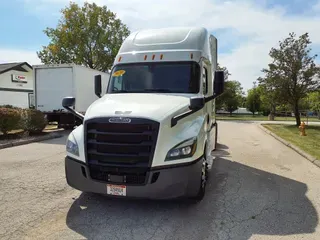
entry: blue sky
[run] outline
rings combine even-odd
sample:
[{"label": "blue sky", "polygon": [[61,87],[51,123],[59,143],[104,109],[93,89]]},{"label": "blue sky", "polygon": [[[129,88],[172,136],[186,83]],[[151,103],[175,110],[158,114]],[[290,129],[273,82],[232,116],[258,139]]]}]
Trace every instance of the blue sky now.
[{"label": "blue sky", "polygon": [[[278,45],[278,41],[286,37],[292,30],[298,34],[309,32],[312,42],[313,53],[317,53],[320,49],[320,0],[232,0],[226,1],[220,0],[107,0],[96,0],[97,5],[106,5],[120,17],[129,27],[131,31],[144,28],[175,26],[206,26],[219,40],[219,62],[230,70],[231,74],[230,79],[240,80],[245,89],[250,88],[254,80],[261,75],[260,70],[270,61],[268,54],[270,48]],[[69,0],[13,0],[1,2],[0,15],[0,29],[1,33],[0,44],[0,62],[26,61],[32,64],[39,64],[41,60],[37,58],[36,51],[40,50],[42,45],[46,45],[48,40],[43,31],[46,27],[54,27],[58,22],[60,15],[60,9],[68,4]],[[84,0],[73,0],[81,5]]]}]

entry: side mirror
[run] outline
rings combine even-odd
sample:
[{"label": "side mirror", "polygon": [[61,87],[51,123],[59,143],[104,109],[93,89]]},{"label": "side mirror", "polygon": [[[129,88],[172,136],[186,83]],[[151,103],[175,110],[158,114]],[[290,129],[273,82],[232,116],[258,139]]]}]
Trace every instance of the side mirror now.
[{"label": "side mirror", "polygon": [[198,110],[203,108],[205,104],[205,99],[202,97],[194,97],[190,99],[190,104],[189,108],[192,110]]},{"label": "side mirror", "polygon": [[224,91],[224,86],[225,76],[224,71],[215,71],[214,80],[214,87],[213,91],[215,96],[217,96],[221,95]]},{"label": "side mirror", "polygon": [[70,112],[75,116],[81,120],[82,123],[84,119],[84,115],[83,115],[75,110],[71,108],[75,106],[75,98],[73,97],[66,97],[64,98],[63,98],[62,102],[62,106]]},{"label": "side mirror", "polygon": [[100,99],[102,91],[101,79],[101,75],[96,75],[94,78],[95,84],[94,82],[95,86],[95,93]]},{"label": "side mirror", "polygon": [[75,98],[73,97],[66,97],[64,98],[63,98],[62,102],[62,106],[65,108],[74,107],[75,105]]}]

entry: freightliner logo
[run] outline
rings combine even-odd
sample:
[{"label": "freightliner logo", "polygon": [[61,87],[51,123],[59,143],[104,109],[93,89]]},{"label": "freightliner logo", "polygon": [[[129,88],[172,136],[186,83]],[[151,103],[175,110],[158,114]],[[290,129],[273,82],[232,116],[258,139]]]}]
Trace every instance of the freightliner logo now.
[{"label": "freightliner logo", "polygon": [[113,117],[115,118],[110,118],[109,121],[111,123],[130,123],[131,121],[131,119],[130,118],[122,117]]}]

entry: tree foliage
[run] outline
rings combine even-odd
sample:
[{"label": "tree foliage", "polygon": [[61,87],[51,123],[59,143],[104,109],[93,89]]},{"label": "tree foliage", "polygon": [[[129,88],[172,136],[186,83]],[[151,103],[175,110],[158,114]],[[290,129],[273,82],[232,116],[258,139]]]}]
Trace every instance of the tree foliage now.
[{"label": "tree foliage", "polygon": [[229,79],[228,78],[231,74],[228,69],[224,66],[221,66],[218,62],[217,64],[217,70],[223,70],[225,74],[225,81]]},{"label": "tree foliage", "polygon": [[237,81],[233,80],[230,80],[225,82],[225,89],[223,94],[217,98],[216,103],[216,108],[219,109],[224,109],[224,110],[229,112],[231,116],[233,111],[237,110],[238,108],[241,104],[243,100],[243,93],[241,83]]},{"label": "tree foliage", "polygon": [[[223,70],[225,73],[225,81],[229,80],[227,79],[229,78],[227,77],[231,75],[227,68],[228,67],[222,66],[218,63],[217,64],[217,70]],[[221,99],[221,96],[220,96],[216,99],[215,104],[215,109],[218,110],[223,108],[223,103]],[[226,91],[226,83],[225,85],[224,89],[225,87],[224,91]]]},{"label": "tree foliage", "polygon": [[121,20],[116,18],[116,14],[108,10],[106,6],[100,7],[93,3],[92,4],[85,2],[82,8],[76,4],[71,2],[69,6],[62,10],[62,16],[56,28],[46,28],[44,31],[50,40],[49,46],[44,46],[40,52],[37,52],[38,56],[44,64],[73,63],[86,66],[97,70],[106,71],[111,67],[118,51],[123,41],[130,33],[126,25],[121,22]]},{"label": "tree foliage", "polygon": [[308,101],[310,105],[312,111],[315,111],[318,115],[319,120],[320,118],[320,90],[312,92],[308,95]]},{"label": "tree foliage", "polygon": [[243,107],[242,108],[246,107],[246,103],[247,99],[245,95],[244,97],[243,94],[240,98],[240,103],[239,107]]},{"label": "tree foliage", "polygon": [[296,39],[296,33],[290,33],[288,37],[282,41],[279,42],[279,48],[272,48],[269,54],[273,61],[269,64],[267,69],[261,70],[265,73],[265,77],[259,79],[260,83],[264,85],[267,89],[267,91],[272,91],[271,92],[278,102],[286,102],[290,104],[295,114],[296,122],[297,126],[301,124],[299,109],[300,100],[306,96],[311,91],[320,86],[319,85],[318,75],[320,71],[319,67],[315,63],[314,61],[317,55],[310,56],[311,50],[309,46],[311,43],[308,33],[303,34]]},{"label": "tree foliage", "polygon": [[246,109],[252,113],[254,116],[254,113],[260,111],[261,109],[261,102],[259,90],[255,85],[253,88],[248,90],[248,95],[246,99]]},{"label": "tree foliage", "polygon": [[269,77],[271,78],[265,77],[267,78],[258,78],[258,82],[260,82],[260,83],[257,87],[257,91],[258,91],[260,95],[261,105],[260,107],[264,115],[269,115],[269,119],[272,120],[274,119],[275,113],[278,106],[284,103],[286,103],[286,99],[281,95],[281,89],[276,87],[276,79]]}]

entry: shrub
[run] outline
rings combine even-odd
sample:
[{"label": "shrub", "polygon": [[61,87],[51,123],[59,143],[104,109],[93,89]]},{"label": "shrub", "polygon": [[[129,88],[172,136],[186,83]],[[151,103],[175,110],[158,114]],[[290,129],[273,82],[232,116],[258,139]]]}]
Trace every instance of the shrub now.
[{"label": "shrub", "polygon": [[12,109],[21,110],[21,108],[13,106],[14,105],[5,104],[7,105],[0,105],[0,108],[8,108]]},{"label": "shrub", "polygon": [[20,119],[21,119],[19,110],[18,110],[14,108],[8,108],[0,107],[0,131],[5,135],[7,135],[9,131],[15,130],[19,128]]},{"label": "shrub", "polygon": [[41,111],[33,109],[25,109],[22,111],[21,118],[21,122],[23,130],[29,132],[29,134],[36,133],[40,133],[43,131],[47,124],[47,121],[44,114]]}]

